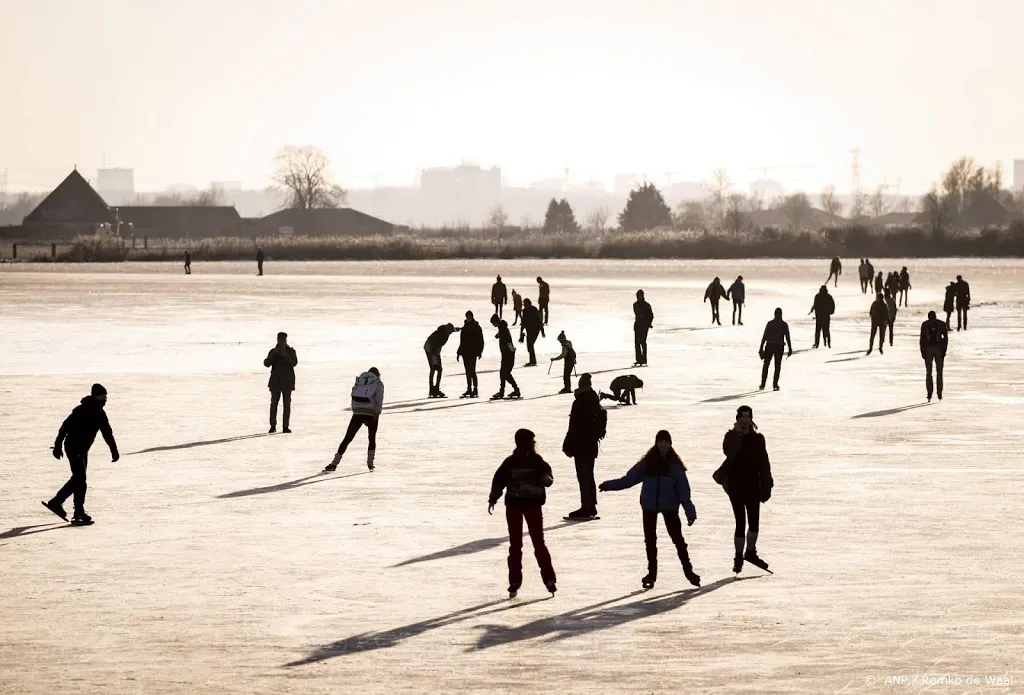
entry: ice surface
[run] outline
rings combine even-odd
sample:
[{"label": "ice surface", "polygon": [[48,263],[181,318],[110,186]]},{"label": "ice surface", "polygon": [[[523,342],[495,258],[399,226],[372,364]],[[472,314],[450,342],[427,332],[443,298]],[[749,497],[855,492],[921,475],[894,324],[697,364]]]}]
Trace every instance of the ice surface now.
[{"label": "ice surface", "polygon": [[[622,262],[538,261],[353,264],[270,263],[260,279],[251,264],[194,264],[190,278],[176,264],[0,267],[0,427],[6,442],[0,485],[0,693],[598,692],[868,693],[866,679],[889,675],[1014,676],[1011,688],[959,687],[948,692],[1021,692],[1024,646],[1022,429],[1023,262],[964,260],[875,260],[883,272],[910,266],[912,307],[899,311],[895,348],[866,358],[868,301],[857,288],[856,259],[848,259],[836,297],[832,350],[812,351],[811,299],[827,273],[828,261]],[[631,303],[642,286],[656,313],[640,406],[613,410],[598,464],[598,480],[621,475],[667,427],[688,466],[699,521],[684,532],[705,589],[690,591],[662,530],[660,582],[652,592],[637,594],[646,567],[636,490],[599,496],[601,521],[566,527],[560,518],[579,505],[573,466],[559,451],[572,396],[558,396],[560,368],[544,373],[564,328],[600,388],[632,363]],[[486,323],[490,285],[495,274],[531,298],[538,273],[552,286],[551,324],[539,347],[540,368],[515,370],[526,400],[494,403],[498,350],[489,325],[478,401],[424,401],[427,369],[421,345],[432,330],[471,309]],[[504,517],[485,513],[490,478],[520,426],[531,427],[556,476],[544,514],[560,592],[547,600],[527,540],[524,585],[517,603],[507,602]],[[759,548],[776,575],[749,568],[732,580],[732,518],[727,499],[710,476],[721,460],[720,439],[741,402],[751,404],[772,458],[777,488],[763,511]],[[86,529],[62,526],[38,504],[64,483],[68,467],[48,454],[59,423],[95,380],[110,389],[109,413],[123,456],[113,465],[101,440],[92,449],[87,507],[98,523]],[[944,403],[927,406],[916,334],[928,308],[941,310],[942,287],[959,272],[972,284],[971,331],[951,334]],[[351,379],[369,366],[379,367],[387,389],[374,474],[365,473],[365,430],[333,476],[319,476],[345,428]],[[299,356],[291,435],[266,436],[268,394],[262,361],[278,330],[287,330]],[[754,394],[759,378],[756,343],[775,306],[783,307],[799,352],[784,364],[781,393]],[[747,283],[746,327],[710,328],[703,290],[715,273],[728,285],[741,272]],[[454,336],[444,351],[444,390],[453,397],[465,389]]]}]

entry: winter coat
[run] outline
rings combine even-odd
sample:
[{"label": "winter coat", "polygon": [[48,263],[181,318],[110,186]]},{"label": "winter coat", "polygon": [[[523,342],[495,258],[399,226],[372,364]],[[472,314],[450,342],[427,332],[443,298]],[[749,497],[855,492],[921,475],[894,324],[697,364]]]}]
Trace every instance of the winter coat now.
[{"label": "winter coat", "polygon": [[442,349],[446,344],[452,332],[448,329],[447,325],[440,326],[433,332],[432,332],[424,344],[424,350],[429,353],[440,353]]},{"label": "winter coat", "polygon": [[503,358],[514,357],[516,350],[507,322],[501,319],[498,326],[498,332],[495,336],[499,342],[500,353]]},{"label": "winter coat", "polygon": [[610,387],[613,391],[617,390],[621,391],[623,390],[640,388],[638,382],[641,381],[638,377],[632,374],[618,376],[610,382]]},{"label": "winter coat", "polygon": [[549,300],[550,294],[550,285],[546,282],[539,282],[539,292],[538,296],[540,301]]},{"label": "winter coat", "polygon": [[564,360],[569,363],[575,364],[577,360],[577,356],[570,340],[564,339],[561,343],[562,352],[552,360],[554,361]]},{"label": "winter coat", "polygon": [[745,286],[743,282],[739,281],[734,281],[727,292],[727,297],[731,297],[732,301],[742,305],[745,301]]},{"label": "winter coat", "polygon": [[501,496],[504,489],[506,507],[542,507],[546,500],[546,489],[553,483],[553,475],[551,467],[541,456],[533,452],[527,453],[515,452],[504,460],[494,475],[489,496],[489,504],[494,505]]},{"label": "winter coat", "polygon": [[884,299],[876,299],[872,304],[869,311],[869,314],[873,325],[883,325],[887,324],[889,316],[888,308]]},{"label": "winter coat", "polygon": [[897,313],[897,305],[896,300],[891,293],[885,300],[887,308],[887,315],[889,321],[895,321]]},{"label": "winter coat", "polygon": [[900,289],[907,290],[911,289],[910,278],[909,273],[905,270],[901,270],[899,277],[899,283]]},{"label": "winter coat", "polygon": [[943,307],[943,311],[951,314],[954,310],[954,300],[956,293],[956,287],[954,283],[946,287]]},{"label": "winter coat", "polygon": [[382,413],[384,395],[384,386],[382,380],[372,372],[364,372],[357,377],[352,396],[351,409],[354,414],[378,416]]},{"label": "winter coat", "polygon": [[514,311],[522,311],[523,305],[522,296],[516,292],[514,290],[512,295],[513,303],[513,307]]},{"label": "winter coat", "polygon": [[521,327],[521,336],[525,333],[535,335],[543,332],[543,320],[539,310],[536,306],[532,305],[523,309],[520,325]]},{"label": "winter coat", "polygon": [[635,320],[634,323],[634,330],[643,330],[648,329],[652,326],[654,317],[653,310],[650,304],[645,300],[638,300],[633,303],[633,308]]},{"label": "winter coat", "polygon": [[834,298],[827,292],[819,292],[815,297],[813,304],[812,310],[818,320],[823,320],[828,318],[835,313],[835,305]]},{"label": "winter coat", "polygon": [[91,396],[81,398],[80,405],[76,406],[62,424],[54,444],[54,448],[59,450],[63,447],[68,453],[87,453],[94,442],[97,434],[100,431],[113,456],[117,454],[118,450],[108,418],[101,403]]},{"label": "winter coat", "polygon": [[882,292],[884,287],[884,281],[880,272],[874,279],[874,284],[876,293]]},{"label": "winter coat", "polygon": [[764,437],[754,430],[745,435],[735,430],[728,430],[723,439],[723,449],[726,459],[713,476],[723,487],[730,496],[741,500],[766,502],[771,496],[771,492],[774,485]]},{"label": "winter coat", "polygon": [[969,309],[971,296],[970,295],[970,285],[965,281],[961,280],[956,282],[956,293],[955,297],[957,308]]},{"label": "winter coat", "polygon": [[867,263],[861,263],[858,268],[859,276],[861,280],[866,280],[872,277],[873,271]]},{"label": "winter coat", "polygon": [[786,344],[792,345],[788,325],[783,319],[773,319],[767,323],[763,334],[762,343],[766,346],[782,346]]},{"label": "winter coat", "polygon": [[[661,464],[655,463],[655,468],[661,468],[660,474],[647,474],[648,461],[646,457],[628,471],[624,477],[607,481],[601,484],[602,489],[610,491],[626,489],[642,483],[640,502],[643,512],[677,512],[682,505],[688,522],[696,521],[696,511],[691,499],[691,491],[685,471],[679,461],[673,460]],[[660,454],[656,452],[648,455],[661,459]]]},{"label": "winter coat", "polygon": [[571,409],[568,428],[563,442],[562,451],[568,457],[582,456],[596,458],[598,454],[598,441],[604,433],[595,431],[595,425],[604,415],[598,394],[590,388],[584,389],[580,388],[575,391],[575,398]]},{"label": "winter coat", "polygon": [[721,298],[727,297],[727,293],[724,287],[722,287],[721,283],[712,282],[706,290],[704,297],[705,301],[709,299],[714,303],[718,303]]},{"label": "winter coat", "polygon": [[945,321],[938,319],[929,319],[922,323],[920,335],[920,350],[923,359],[925,357],[926,349],[930,347],[940,347],[942,356],[946,355],[948,348],[948,331]]},{"label": "winter coat", "polygon": [[272,368],[267,387],[272,391],[282,391],[289,392],[294,391],[296,382],[294,369],[297,364],[297,352],[290,346],[286,346],[283,352],[275,346],[264,361],[264,366]]},{"label": "winter coat", "polygon": [[507,304],[507,292],[505,284],[501,282],[497,282],[492,286],[491,295],[491,304]]},{"label": "winter coat", "polygon": [[482,356],[485,342],[482,329],[479,323],[472,319],[467,319],[464,324],[460,336],[460,344],[456,355],[464,357],[471,357],[478,358]]}]

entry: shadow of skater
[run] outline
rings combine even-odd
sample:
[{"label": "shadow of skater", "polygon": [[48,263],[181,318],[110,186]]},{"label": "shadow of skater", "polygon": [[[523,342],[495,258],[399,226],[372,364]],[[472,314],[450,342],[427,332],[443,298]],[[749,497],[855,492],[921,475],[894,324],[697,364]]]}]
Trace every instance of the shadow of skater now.
[{"label": "shadow of skater", "polygon": [[851,419],[859,419],[864,418],[879,417],[896,414],[913,409],[929,406],[929,403],[919,403],[911,405],[895,408],[864,413],[852,417]]},{"label": "shadow of skater", "polygon": [[826,363],[840,363],[859,360],[864,357],[863,352],[860,356],[854,357],[848,357],[844,358],[827,360]]},{"label": "shadow of skater", "polygon": [[509,603],[509,599],[495,600],[435,618],[381,632],[364,633],[340,640],[318,648],[308,656],[302,659],[287,663],[284,668],[306,665],[349,654],[353,654],[396,646],[404,639],[471,619],[509,610],[543,601],[551,600],[551,596],[532,600]]},{"label": "shadow of skater", "polygon": [[[489,550],[509,543],[509,535],[499,537],[487,538],[469,542],[449,549],[410,559],[391,566],[394,568],[441,559],[466,555]],[[576,522],[565,522],[544,528],[544,533],[576,525]]]},{"label": "shadow of skater", "polygon": [[0,539],[6,539],[24,536],[62,528],[69,528],[69,524],[58,523],[56,524],[43,524],[27,526],[15,527],[0,534]]},{"label": "shadow of skater", "polygon": [[271,486],[261,487],[238,491],[217,496],[217,499],[229,499],[256,495],[288,490],[320,482],[363,475],[370,473],[372,471],[362,471],[345,475],[326,475],[319,473],[296,480],[283,483]]},{"label": "shadow of skater", "polygon": [[764,393],[762,390],[748,392],[735,394],[707,399],[699,402],[702,403],[716,403],[742,399],[752,397]]},{"label": "shadow of skater", "polygon": [[556,615],[543,618],[515,627],[500,625],[487,625],[477,626],[485,632],[468,651],[474,651],[534,638],[548,636],[547,641],[561,640],[596,631],[620,626],[627,623],[679,608],[692,599],[716,590],[735,582],[760,578],[766,574],[748,577],[727,577],[699,589],[686,589],[655,597],[646,597],[633,602],[613,606],[609,605],[646,592],[642,590],[620,597]]},{"label": "shadow of skater", "polygon": [[177,450],[209,445],[238,441],[255,438],[270,436],[269,432],[253,434],[218,439],[193,442],[182,444],[153,447],[142,450],[123,454],[126,456],[173,450]]}]

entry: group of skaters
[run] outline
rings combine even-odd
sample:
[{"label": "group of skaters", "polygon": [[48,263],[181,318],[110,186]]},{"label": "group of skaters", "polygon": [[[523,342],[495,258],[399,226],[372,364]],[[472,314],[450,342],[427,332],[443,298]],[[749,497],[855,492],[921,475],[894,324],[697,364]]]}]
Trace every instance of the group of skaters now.
[{"label": "group of skaters", "polygon": [[[503,308],[508,304],[509,294],[507,288],[499,274],[491,290],[491,302],[494,308],[494,313],[500,319],[503,315]],[[538,295],[537,310],[541,315],[542,325],[547,325],[549,317],[550,287],[539,275],[536,279],[538,286]],[[532,306],[529,299],[525,299],[513,288],[511,295],[513,304],[514,318],[512,325],[516,325],[523,318],[526,308]]]},{"label": "group of skaters", "polygon": [[867,294],[873,290],[876,295],[886,292],[896,298],[899,306],[908,306],[909,298],[909,290],[912,288],[908,268],[904,265],[900,271],[889,272],[884,279],[880,269],[876,275],[874,266],[868,258],[860,259],[859,275],[862,294]]},{"label": "group of skaters", "polygon": [[743,326],[742,313],[745,302],[745,286],[741,274],[727,289],[723,286],[719,277],[715,277],[706,290],[704,297],[705,304],[710,301],[712,312],[712,323],[721,326],[719,307],[720,299],[732,300],[732,324]]},{"label": "group of skaters", "polygon": [[[255,256],[257,264],[257,276],[263,276],[263,269],[265,256],[262,247],[257,247],[256,256]],[[186,250],[184,254],[184,270],[186,275],[192,275],[192,255],[190,250]]]}]

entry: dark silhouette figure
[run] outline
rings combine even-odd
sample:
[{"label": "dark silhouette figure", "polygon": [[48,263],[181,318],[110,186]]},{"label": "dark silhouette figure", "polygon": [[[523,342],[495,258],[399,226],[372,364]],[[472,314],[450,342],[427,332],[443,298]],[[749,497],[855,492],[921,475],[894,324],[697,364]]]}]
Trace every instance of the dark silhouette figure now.
[{"label": "dark silhouette figure", "polygon": [[600,391],[599,396],[600,400],[613,400],[622,405],[637,405],[636,388],[643,388],[644,382],[635,375],[630,374],[619,376],[613,379],[610,385],[611,395]]},{"label": "dark silhouette figure", "polygon": [[87,476],[88,454],[97,434],[101,433],[111,452],[112,462],[117,462],[120,457],[115,439],[104,408],[107,400],[107,391],[101,384],[92,384],[90,395],[83,398],[61,425],[52,450],[54,458],[60,460],[66,452],[71,471],[71,477],[65,484],[50,500],[42,504],[61,519],[68,520],[62,504],[73,495],[74,512],[72,523],[86,525],[92,523],[92,518],[85,512],[84,505],[87,489]]},{"label": "dark silhouette figure", "polygon": [[899,272],[892,271],[894,272],[889,273],[884,284],[883,291],[887,291],[895,298],[898,296],[900,288]]},{"label": "dark silhouette figure", "polygon": [[606,435],[607,413],[601,406],[599,396],[592,390],[592,379],[591,374],[585,373],[580,376],[569,418],[569,423],[562,447],[563,453],[574,461],[580,489],[581,505],[579,509],[567,514],[568,519],[588,519],[597,515],[596,498],[595,466],[598,453],[598,442]]},{"label": "dark silhouette figure", "polygon": [[878,271],[877,275],[875,276],[874,283],[875,293],[877,294],[883,292],[884,282],[882,272]]},{"label": "dark silhouette figure", "polygon": [[858,268],[858,272],[862,294],[866,294],[869,283],[873,273],[866,259],[861,258]]},{"label": "dark silhouette figure", "polygon": [[871,323],[871,328],[868,355],[872,354],[874,347],[874,342],[876,334],[878,335],[879,344],[878,345],[880,354],[884,354],[884,343],[886,330],[889,320],[889,314],[888,307],[881,291],[879,291],[869,310],[869,314]]},{"label": "dark silhouette figure", "polygon": [[457,353],[457,361],[461,359],[465,368],[467,389],[463,397],[478,398],[478,379],[476,369],[478,359],[482,357],[485,342],[481,326],[475,320],[472,311],[467,311],[465,315],[465,321],[460,334],[460,343]]},{"label": "dark silhouette figure", "polygon": [[719,310],[719,303],[722,298],[726,297],[728,293],[722,285],[719,277],[715,277],[706,290],[704,297],[705,302],[711,299],[712,317],[712,324],[721,325]]},{"label": "dark silhouette figure", "polygon": [[842,272],[842,266],[841,259],[837,256],[832,259],[830,267],[830,272],[826,283],[834,278],[834,287],[837,287],[839,277]]},{"label": "dark silhouette figure", "polygon": [[933,393],[933,364],[936,372],[936,380],[935,384],[937,397],[941,402],[943,391],[943,372],[944,362],[948,348],[948,324],[938,320],[934,311],[930,311],[927,320],[922,323],[920,335],[920,350],[926,366],[926,386],[927,400],[931,401]]},{"label": "dark silhouette figure", "polygon": [[543,324],[546,326],[549,322],[550,285],[538,276],[536,279],[539,287],[538,302],[538,306],[543,318]]},{"label": "dark silhouette figure", "polygon": [[553,595],[556,591],[556,578],[549,551],[545,545],[542,508],[546,500],[546,488],[553,484],[553,475],[551,467],[536,451],[534,432],[527,429],[519,429],[515,434],[515,451],[500,465],[493,478],[488,503],[488,513],[493,514],[494,507],[504,490],[510,546],[508,558],[509,584],[508,591],[511,599],[515,597],[522,583],[523,522],[525,518],[544,585]]},{"label": "dark silhouette figure", "polygon": [[503,313],[503,306],[507,304],[507,292],[505,284],[503,283],[500,275],[498,275],[495,282],[492,287],[491,292],[491,302],[494,307],[494,312],[501,318]]},{"label": "dark silhouette figure", "polygon": [[723,439],[723,449],[726,459],[713,475],[714,480],[722,485],[730,500],[735,519],[733,572],[741,572],[744,560],[768,572],[768,564],[756,554],[756,544],[759,531],[759,504],[769,501],[774,483],[764,437],[757,430],[756,424],[752,422],[752,409],[745,405],[737,409],[736,420],[733,428],[726,433]]},{"label": "dark silhouette figure", "polygon": [[516,290],[512,290],[512,298],[514,314],[514,320],[512,325],[516,325],[521,319],[523,308],[523,300],[521,295]]},{"label": "dark silhouette figure", "polygon": [[700,577],[694,572],[683,535],[679,512],[680,505],[685,511],[688,527],[696,521],[696,512],[691,500],[690,489],[683,462],[672,446],[671,434],[662,429],[656,436],[655,445],[622,478],[602,482],[599,487],[602,492],[626,489],[642,483],[640,500],[648,568],[647,575],[641,580],[644,589],[652,588],[657,581],[658,569],[657,537],[656,533],[658,514],[663,516],[666,529],[675,547],[686,578],[694,586],[700,587]]},{"label": "dark silhouette figure", "polygon": [[346,432],[331,463],[325,467],[324,472],[335,471],[350,444],[362,425],[367,426],[368,438],[367,467],[371,472],[375,469],[374,462],[379,418],[383,409],[384,387],[378,368],[372,367],[357,377],[351,392],[351,405],[352,415]]},{"label": "dark silhouette figure", "polygon": [[951,316],[955,309],[955,300],[957,288],[955,281],[950,281],[949,285],[945,288],[945,293],[943,306],[943,310],[946,314],[946,318],[947,330],[951,329]]},{"label": "dark silhouette figure", "polygon": [[813,302],[812,308],[809,313],[815,314],[815,328],[814,349],[818,348],[823,337],[826,348],[831,348],[830,324],[831,318],[835,311],[835,303],[833,297],[828,293],[827,285],[822,285]]},{"label": "dark silhouette figure", "polygon": [[964,331],[967,331],[968,317],[968,313],[970,306],[971,297],[969,284],[963,280],[962,275],[957,275],[956,290],[955,295],[958,323],[957,330],[961,331],[961,324]]},{"label": "dark silhouette figure", "polygon": [[529,357],[528,362],[522,366],[529,367],[536,366],[535,344],[538,336],[546,336],[544,330],[544,324],[541,313],[537,308],[533,306],[531,300],[527,299],[524,302],[524,307],[522,311],[519,342],[522,343],[526,340]]},{"label": "dark silhouette figure", "polygon": [[864,293],[866,294],[871,291],[872,284],[875,273],[875,270],[873,265],[869,259],[865,258],[865,263],[866,279]]},{"label": "dark silhouette figure", "polygon": [[899,274],[899,289],[900,293],[899,297],[901,306],[909,306],[909,290],[912,288],[910,280],[910,276],[907,267],[903,266]]},{"label": "dark silhouette figure", "polygon": [[263,276],[264,253],[261,247],[258,247],[256,257],[258,269],[258,276]]},{"label": "dark silhouette figure", "polygon": [[271,393],[270,416],[270,433],[276,432],[277,415],[279,401],[283,400],[283,433],[290,433],[291,394],[295,389],[295,374],[294,369],[297,364],[297,352],[287,344],[287,334],[283,332],[278,332],[276,346],[270,350],[267,357],[264,361],[264,366],[271,369],[268,387]]},{"label": "dark silhouette figure", "polygon": [[557,339],[563,349],[557,357],[552,358],[552,363],[555,361],[564,360],[563,373],[563,389],[558,393],[563,394],[567,394],[572,392],[571,385],[571,378],[577,359],[576,353],[570,340],[568,340],[563,331],[558,334]]},{"label": "dark silhouette figure", "polygon": [[191,254],[189,250],[186,250],[185,253],[184,266],[185,274],[190,276],[191,272]]},{"label": "dark silhouette figure", "polygon": [[499,332],[494,336],[498,339],[501,358],[499,374],[500,378],[500,391],[492,396],[492,400],[500,399],[505,397],[505,383],[511,384],[512,390],[510,397],[517,398],[521,397],[518,386],[512,374],[515,357],[515,346],[507,322],[499,318],[495,313],[490,320],[491,325],[497,328]]},{"label": "dark silhouette figure", "polygon": [[783,353],[788,345],[788,356],[791,356],[793,351],[788,324],[782,318],[783,313],[781,308],[775,308],[774,319],[766,324],[759,348],[759,355],[763,363],[761,381],[759,390],[763,390],[766,385],[770,364],[774,360],[773,390],[779,390],[779,382],[781,371]]},{"label": "dark silhouette figure", "polygon": [[639,289],[636,293],[637,300],[633,303],[634,321],[633,331],[634,330],[635,366],[646,366],[648,362],[647,353],[647,339],[649,331],[653,324],[654,316],[652,307],[645,299],[644,291]]},{"label": "dark silhouette figure", "polygon": [[423,346],[429,366],[428,380],[430,397],[445,397],[441,391],[440,386],[443,369],[441,355],[442,349],[447,342],[451,334],[460,330],[450,323],[438,326],[428,337]]},{"label": "dark silhouette figure", "polygon": [[727,292],[727,298],[731,298],[733,307],[732,312],[732,324],[743,326],[742,313],[745,302],[745,286],[741,275],[736,279]]},{"label": "dark silhouette figure", "polygon": [[887,289],[884,297],[887,309],[887,321],[889,345],[893,347],[894,339],[894,326],[898,311],[895,293],[891,292]]}]

